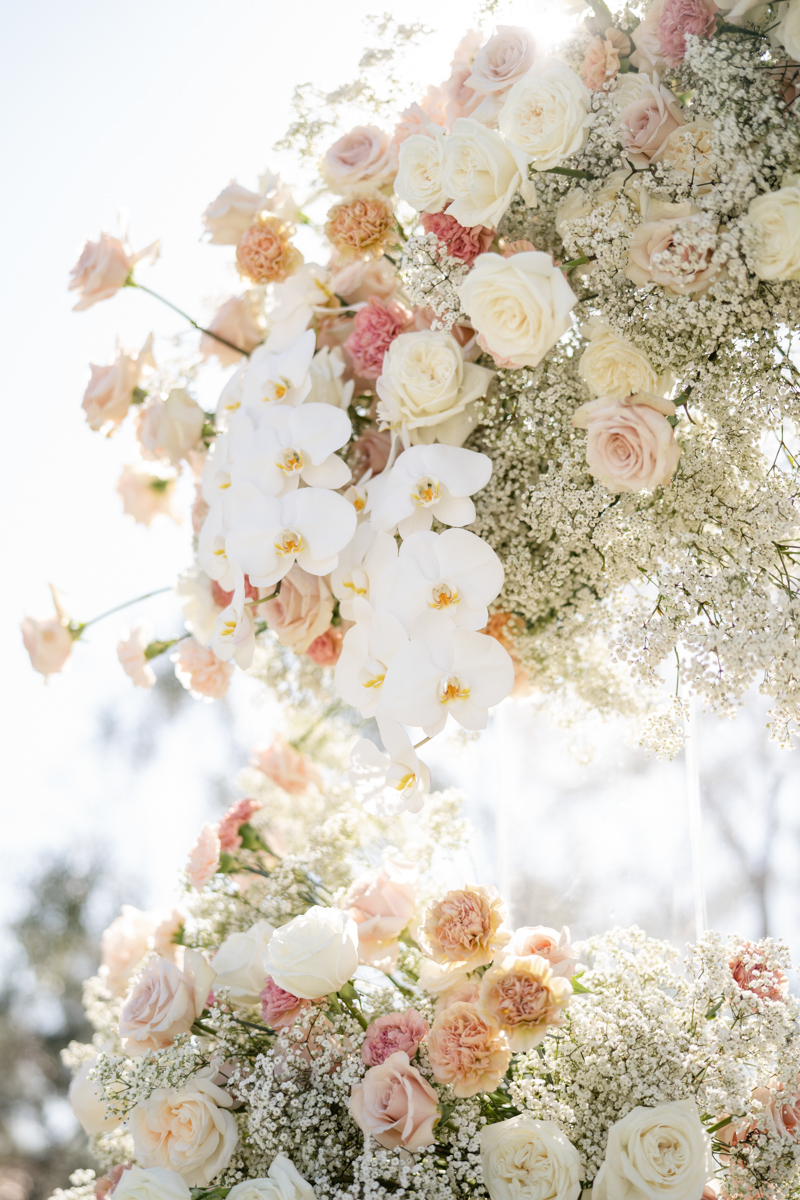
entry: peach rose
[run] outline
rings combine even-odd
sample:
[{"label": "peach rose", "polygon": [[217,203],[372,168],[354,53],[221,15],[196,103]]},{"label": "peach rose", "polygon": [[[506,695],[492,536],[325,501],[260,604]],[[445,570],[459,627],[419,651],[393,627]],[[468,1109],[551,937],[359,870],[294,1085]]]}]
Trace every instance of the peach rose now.
[{"label": "peach rose", "polygon": [[263,807],[260,801],[253,799],[241,799],[229,808],[219,823],[217,829],[221,851],[225,853],[234,853],[242,846],[242,839],[239,833],[240,827],[250,822],[253,815]]},{"label": "peach rose", "polygon": [[20,625],[24,647],[29,655],[33,669],[48,679],[51,674],[59,673],[65,666],[71,654],[75,638],[69,628],[70,622],[65,610],[62,595],[50,584],[50,589],[55,609],[55,617],[45,620],[39,620],[25,616]]},{"label": "peach rose", "polygon": [[438,997],[434,1011],[436,1017],[447,1008],[454,1004],[463,1003],[476,1007],[480,996],[480,977],[476,975],[471,975],[466,978],[461,979],[453,985],[445,989]]},{"label": "peach rose", "polygon": [[137,1159],[143,1167],[159,1167],[179,1173],[190,1187],[206,1187],[227,1165],[238,1142],[238,1129],[233,1116],[225,1110],[232,1105],[231,1097],[207,1078],[198,1074],[176,1089],[156,1088],[147,1100],[136,1105],[129,1115],[129,1126]]},{"label": "peach rose", "polygon": [[119,1033],[126,1053],[131,1057],[170,1046],[178,1036],[189,1032],[194,1022],[202,1013],[216,974],[199,951],[187,950],[184,955],[183,969],[167,959],[156,957],[147,966],[130,993],[120,1014]]},{"label": "peach rose", "polygon": [[631,56],[631,63],[639,72],[644,73],[662,70],[666,64],[662,52],[659,31],[660,18],[664,5],[664,0],[656,0],[648,8],[644,18],[634,30],[632,35],[637,49]]},{"label": "peach rose", "polygon": [[192,887],[199,891],[203,889],[218,870],[220,853],[220,841],[216,828],[209,824],[205,824],[202,828],[195,844],[190,851],[186,868],[189,881]]},{"label": "peach rose", "polygon": [[684,60],[686,53],[686,36],[691,35],[703,38],[710,38],[715,31],[719,9],[714,0],[665,0],[658,23],[658,34],[662,53],[668,66],[677,67]]},{"label": "peach rose", "polygon": [[166,461],[176,467],[199,442],[205,423],[204,412],[185,388],[172,388],[164,400],[159,396],[152,396],[141,409],[137,419],[136,434],[142,458],[152,461]]},{"label": "peach rose", "polygon": [[470,970],[491,962],[497,952],[508,943],[510,935],[504,924],[506,913],[505,906],[495,889],[469,883],[463,888],[449,891],[442,900],[428,907],[420,932],[423,948],[437,963],[467,965]]},{"label": "peach rose", "polygon": [[629,56],[631,52],[631,41],[625,33],[610,27],[603,38],[596,36],[592,38],[584,54],[583,71],[583,80],[587,87],[594,91],[600,91],[605,83],[616,77],[619,71],[621,58]]},{"label": "peach rose", "polygon": [[712,157],[713,137],[713,122],[700,117],[694,121],[680,126],[670,134],[657,152],[652,156],[651,163],[666,165],[677,173],[689,177],[694,186],[707,191],[706,186],[714,180],[715,170]]},{"label": "peach rose", "polygon": [[666,416],[675,412],[670,401],[642,394],[620,402],[600,398],[583,405],[574,413],[573,424],[588,431],[586,459],[590,473],[612,492],[619,493],[649,490],[668,484],[674,474],[681,452]]},{"label": "peach rose", "polygon": [[381,373],[384,356],[392,343],[409,325],[411,318],[410,312],[396,301],[384,301],[372,295],[365,306],[356,313],[352,331],[343,345],[350,357],[356,374],[368,381],[376,380]]},{"label": "peach rose", "polygon": [[137,355],[119,351],[113,364],[109,366],[90,365],[91,378],[85,390],[82,405],[89,427],[96,431],[105,429],[110,433],[121,423],[134,399],[134,392],[138,388],[144,366],[155,367],[152,355],[152,333],[146,340]]},{"label": "peach rose", "polygon": [[550,1028],[560,1026],[563,1021],[563,1010],[569,1003],[573,990],[570,981],[556,976],[545,959],[535,955],[522,957],[500,957],[482,977],[479,1006],[481,1012],[507,1032],[512,1052],[522,1052],[532,1049],[543,1041]]},{"label": "peach rose", "polygon": [[307,656],[319,666],[324,667],[334,666],[338,661],[341,654],[343,641],[343,633],[341,629],[332,626],[322,634],[315,638],[306,651]]},{"label": "peach rose", "polygon": [[439,1117],[437,1093],[410,1063],[407,1053],[398,1050],[379,1065],[371,1067],[365,1074],[363,1082],[352,1086],[350,1105],[350,1112],[357,1125],[385,1148],[394,1149],[401,1147],[412,1152],[431,1145],[434,1140],[434,1126]]},{"label": "peach rose", "polygon": [[513,85],[524,76],[533,65],[536,55],[536,44],[532,34],[523,28],[514,26],[498,26],[497,32],[475,53],[466,85],[481,95],[481,103],[472,114],[475,118],[488,124],[495,123],[504,97]]},{"label": "peach rose", "polygon": [[279,734],[276,734],[269,748],[255,750],[250,762],[274,783],[288,794],[298,796],[307,793],[311,787],[321,789],[322,783],[318,770],[308,758],[297,750]]},{"label": "peach rose", "polygon": [[123,905],[120,914],[101,935],[101,961],[100,974],[112,995],[121,996],[126,989],[129,979],[147,952],[156,927],[156,923],[153,913],[140,910],[130,905]]},{"label": "peach rose", "polygon": [[392,144],[396,149],[411,135],[434,136],[428,127],[436,123],[429,112],[419,104],[413,103],[402,112],[394,129],[392,140]]},{"label": "peach rose", "polygon": [[180,641],[170,659],[175,665],[175,674],[181,684],[196,698],[210,701],[223,698],[227,692],[234,667],[232,663],[220,660],[213,651],[204,647],[193,637],[187,637]]},{"label": "peach rose", "polygon": [[[265,324],[262,305],[256,292],[250,291],[225,301],[207,324],[207,330],[249,353],[259,345],[265,334]],[[242,355],[224,343],[203,332],[199,348],[203,360],[215,355],[222,366],[228,366],[241,361]]]},{"label": "peach rose", "polygon": [[293,226],[272,214],[263,214],[243,234],[236,250],[237,269],[240,275],[257,285],[284,282],[303,262],[303,256],[289,240],[295,231]]},{"label": "peach rose", "polygon": [[[638,287],[654,283],[677,295],[689,295],[707,291],[721,272],[721,266],[713,257],[718,242],[714,219],[707,213],[688,213],[684,216],[676,214],[674,218],[645,221],[635,228],[629,244],[629,261],[625,273]],[[691,204],[670,206],[676,208],[692,209]]]},{"label": "peach rose", "polygon": [[388,431],[383,431],[372,425],[353,443],[353,452],[357,457],[357,461],[363,465],[363,470],[370,470],[373,476],[379,474],[385,469],[391,448],[392,434]]},{"label": "peach rose", "polygon": [[415,1008],[409,1008],[403,1013],[396,1012],[380,1016],[370,1023],[367,1028],[361,1050],[363,1061],[370,1067],[381,1065],[388,1057],[401,1050],[411,1059],[429,1032],[429,1025]]},{"label": "peach rose", "polygon": [[618,118],[622,136],[622,141],[631,162],[636,168],[645,168],[672,132],[684,123],[679,104],[671,92],[660,84],[655,76],[653,82],[645,77],[638,98],[621,110]]},{"label": "peach rose", "polygon": [[143,251],[134,254],[125,242],[102,231],[97,242],[86,241],[78,261],[72,269],[67,290],[79,292],[79,299],[72,311],[82,311],[102,300],[112,296],[125,285],[137,262],[147,259],[152,262],[158,255],[159,243],[155,242]]},{"label": "peach rose", "polygon": [[269,628],[275,633],[280,644],[290,646],[297,653],[305,652],[316,638],[326,631],[330,625],[334,607],[334,598],[324,577],[309,574],[296,563],[282,580],[280,593],[277,597],[264,603],[260,608]]},{"label": "peach rose", "polygon": [[464,1098],[496,1089],[505,1075],[511,1060],[508,1038],[500,1030],[495,1021],[485,1016],[469,1003],[458,1002],[450,1005],[436,1017],[427,1042],[428,1057],[435,1076],[439,1081],[452,1085],[456,1096]]},{"label": "peach rose", "polygon": [[124,513],[133,517],[134,521],[149,527],[156,517],[163,515],[180,524],[181,517],[176,508],[175,488],[176,476],[168,474],[161,473],[142,467],[125,465],[116,486],[116,491],[122,501]]},{"label": "peach rose", "polygon": [[358,925],[359,958],[362,963],[374,966],[389,973],[396,968],[399,949],[398,937],[407,926],[413,914],[417,896],[418,870],[412,864],[385,856],[382,866],[369,871],[355,880],[340,904]]},{"label": "peach rose", "polygon": [[398,240],[394,213],[390,202],[375,187],[361,187],[348,193],[346,197],[329,210],[325,226],[325,233],[337,253],[337,263],[344,264],[354,259],[382,257],[385,248]]},{"label": "peach rose", "polygon": [[396,150],[387,134],[373,125],[356,127],[338,139],[326,152],[321,163],[322,175],[331,190],[343,194],[353,188],[363,184],[370,184],[377,188],[381,188],[392,182],[397,172]]},{"label": "peach rose", "polygon": [[444,245],[448,254],[462,261],[469,267],[473,264],[478,255],[489,251],[497,231],[493,229],[480,225],[469,228],[462,225],[452,216],[440,211],[440,213],[421,213],[421,223],[426,233],[433,233]]},{"label": "peach rose", "polygon": [[260,994],[262,1016],[266,1024],[273,1029],[283,1028],[293,1024],[304,1008],[310,1007],[314,1002],[297,996],[278,986],[269,975],[264,988]]},{"label": "peach rose", "polygon": [[520,927],[515,931],[507,948],[507,954],[517,957],[537,955],[547,961],[555,976],[570,979],[579,961],[579,956],[569,942],[569,929],[563,926],[559,933],[554,929],[542,926]]}]

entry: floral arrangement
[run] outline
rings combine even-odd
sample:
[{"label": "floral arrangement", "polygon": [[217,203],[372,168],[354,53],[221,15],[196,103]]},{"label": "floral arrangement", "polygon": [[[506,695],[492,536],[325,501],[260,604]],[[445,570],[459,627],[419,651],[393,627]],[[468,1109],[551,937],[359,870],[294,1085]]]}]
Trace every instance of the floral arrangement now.
[{"label": "floral arrangement", "polygon": [[505,1200],[576,1200],[587,1193],[602,1200],[765,1200],[800,1196],[800,1006],[787,987],[787,948],[769,939],[752,944],[707,933],[680,967],[675,950],[633,927],[572,944],[568,929],[509,926],[503,900],[492,888],[463,880],[456,866],[468,832],[457,816],[458,796],[433,793],[422,816],[367,817],[336,771],[277,741],[242,780],[254,797],[237,801],[218,823],[205,825],[188,857],[181,908],[162,914],[126,907],[103,935],[101,972],[85,985],[86,1012],[96,1031],[91,1045],[72,1044],[65,1057],[75,1073],[69,1097],[102,1173],[79,1171],[55,1200],[323,1199],[395,1196]]}]

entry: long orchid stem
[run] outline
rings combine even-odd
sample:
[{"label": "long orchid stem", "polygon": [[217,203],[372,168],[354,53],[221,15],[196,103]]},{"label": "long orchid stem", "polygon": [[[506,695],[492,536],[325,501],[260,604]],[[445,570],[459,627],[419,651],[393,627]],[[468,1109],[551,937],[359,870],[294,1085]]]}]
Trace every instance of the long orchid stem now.
[{"label": "long orchid stem", "polygon": [[114,614],[132,605],[143,601],[155,596],[167,593],[173,590],[171,586],[167,586],[150,592],[124,602],[110,609],[87,621],[80,624],[81,633],[86,628],[109,616]]},{"label": "long orchid stem", "polygon": [[138,282],[131,275],[124,286],[134,287],[145,292],[171,308],[202,334],[210,337],[245,357],[249,357],[249,352],[209,329],[203,327],[177,306],[167,299],[146,286]]}]

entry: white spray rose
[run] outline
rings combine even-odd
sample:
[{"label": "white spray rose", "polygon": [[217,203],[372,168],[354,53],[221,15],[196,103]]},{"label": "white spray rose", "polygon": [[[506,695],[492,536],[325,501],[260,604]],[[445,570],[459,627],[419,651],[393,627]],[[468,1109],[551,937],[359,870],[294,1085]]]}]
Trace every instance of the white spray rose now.
[{"label": "white spray rose", "polygon": [[536,204],[535,187],[527,180],[527,154],[506,141],[496,132],[470,118],[459,118],[454,122],[452,134],[445,139],[445,156],[443,178],[443,191],[452,201],[446,211],[465,227],[483,226],[496,228],[511,202],[515,193],[520,192],[530,207]]},{"label": "white spray rose", "polygon": [[314,1000],[338,991],[353,975],[358,965],[358,930],[355,922],[342,910],[315,905],[279,929],[272,937],[264,953],[264,969],[277,986],[301,998]]},{"label": "white spray rose", "polygon": [[528,251],[505,258],[495,254],[486,254],[478,257],[472,270],[460,288],[461,302],[473,326],[485,340],[486,346],[496,357],[507,360],[515,366],[536,366],[571,325],[570,311],[577,300],[562,271],[554,265],[550,255],[536,251]]},{"label": "white spray rose", "polygon": [[122,1117],[107,1116],[105,1105],[102,1098],[102,1090],[98,1082],[89,1078],[90,1072],[97,1062],[97,1058],[93,1058],[83,1063],[71,1081],[68,1093],[69,1102],[73,1112],[87,1135],[92,1136],[115,1129],[121,1123]]},{"label": "white spray rose", "polygon": [[700,1119],[696,1101],[687,1099],[649,1108],[638,1106],[610,1128],[605,1161],[594,1181],[592,1193],[593,1200],[615,1200],[622,1195],[627,1200],[686,1200],[690,1197],[701,1196],[706,1183],[714,1174],[715,1165],[712,1157],[710,1139]]},{"label": "white spray rose", "polygon": [[178,1172],[190,1187],[205,1187],[227,1166],[238,1143],[238,1130],[235,1119],[227,1110],[233,1102],[228,1094],[200,1073],[177,1089],[156,1088],[147,1100],[136,1105],[131,1111],[128,1120],[137,1159],[146,1167],[160,1167]]},{"label": "white spray rose", "polygon": [[114,1190],[114,1196],[119,1200],[190,1200],[191,1193],[185,1179],[176,1172],[157,1167],[144,1169],[135,1165],[125,1169]]},{"label": "white spray rose", "polygon": [[646,355],[625,338],[619,335],[605,322],[596,320],[588,323],[581,331],[589,338],[589,344],[579,362],[579,374],[595,396],[603,396],[620,401],[630,395],[642,392],[656,392],[658,380],[655,371]]},{"label": "white spray rose", "polygon": [[399,168],[394,187],[397,194],[418,211],[433,213],[440,212],[447,203],[447,196],[443,189],[444,153],[444,134],[439,130],[434,136],[415,134],[405,139],[399,149]]},{"label": "white spray rose", "polygon": [[755,235],[755,244],[748,254],[748,265],[761,280],[790,280],[800,278],[800,186],[794,182],[773,192],[764,193],[753,200],[748,208],[748,218]]},{"label": "white spray rose", "polygon": [[353,395],[354,387],[353,380],[344,381],[346,366],[342,350],[338,346],[332,349],[325,347],[315,354],[311,362],[309,371],[311,382],[311,389],[306,398],[306,403],[323,403],[347,411]]},{"label": "white spray rose", "polygon": [[263,965],[264,952],[274,932],[274,928],[267,920],[258,920],[248,931],[231,934],[225,939],[212,960],[212,965],[217,975],[215,986],[229,989],[229,999],[232,1004],[251,1007],[258,1004],[261,992],[266,984],[266,972]]},{"label": "white spray rose", "polygon": [[249,1179],[233,1187],[229,1193],[228,1200],[316,1200],[315,1193],[312,1187],[299,1173],[291,1160],[286,1155],[278,1154],[267,1171],[267,1178]]},{"label": "white spray rose", "polygon": [[523,1114],[516,1117],[485,1126],[480,1132],[481,1162],[484,1183],[492,1200],[578,1200],[581,1194],[581,1162],[579,1153],[555,1122],[538,1120]]},{"label": "white spray rose", "polygon": [[512,87],[500,112],[499,126],[506,139],[531,157],[536,170],[545,170],[555,167],[582,148],[588,137],[590,121],[591,94],[576,73],[557,59],[546,58],[536,60],[527,74]]}]

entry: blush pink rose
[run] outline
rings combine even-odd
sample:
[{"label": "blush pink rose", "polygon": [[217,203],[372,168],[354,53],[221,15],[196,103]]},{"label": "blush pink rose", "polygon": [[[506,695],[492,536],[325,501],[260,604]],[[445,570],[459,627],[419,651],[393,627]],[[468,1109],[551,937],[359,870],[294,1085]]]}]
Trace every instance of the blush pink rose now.
[{"label": "blush pink rose", "polygon": [[189,1032],[194,1022],[202,1014],[215,974],[199,951],[186,951],[183,970],[173,962],[157,957],[151,960],[134,986],[120,1014],[119,1034],[127,1055],[140,1055],[152,1050],[162,1049],[172,1044],[178,1036]]},{"label": "blush pink rose", "polygon": [[464,227],[454,217],[442,212],[433,214],[422,213],[421,220],[425,232],[434,234],[445,246],[448,254],[471,266],[479,254],[488,252],[497,231],[484,226]]},{"label": "blush pink rose", "polygon": [[370,426],[353,444],[353,451],[362,467],[362,473],[367,470],[371,470],[373,476],[379,474],[385,469],[391,449],[392,436],[389,430],[381,431],[375,426]]},{"label": "blush pink rose", "polygon": [[487,1091],[494,1091],[503,1079],[511,1060],[511,1053],[507,1039],[492,1019],[484,1016],[469,1003],[458,1002],[450,1005],[436,1017],[427,1041],[428,1057],[435,1076],[441,1082],[451,1084],[456,1096],[465,1098]]},{"label": "blush pink rose", "polygon": [[415,1008],[409,1008],[403,1013],[396,1012],[380,1016],[368,1025],[362,1045],[362,1057],[367,1066],[373,1067],[380,1065],[395,1052],[402,1051],[411,1059],[429,1031],[429,1025]]},{"label": "blush pink rose", "polygon": [[402,112],[394,130],[392,141],[393,145],[398,148],[409,136],[416,135],[433,137],[434,135],[429,126],[437,123],[426,109],[417,103],[413,103]]},{"label": "blush pink rose", "polygon": [[788,1094],[783,1088],[779,1088],[776,1093],[771,1105],[771,1110],[777,1131],[783,1136],[787,1136],[796,1140],[800,1139],[800,1090]]},{"label": "blush pink rose", "polygon": [[629,261],[625,273],[639,288],[653,282],[678,295],[690,295],[707,291],[721,272],[721,264],[713,260],[717,238],[708,215],[703,213],[645,222],[635,228],[629,244]]},{"label": "blush pink rose", "polygon": [[277,634],[278,641],[298,653],[305,652],[314,640],[327,630],[330,625],[334,607],[334,598],[323,576],[310,575],[296,563],[282,580],[280,594],[259,607],[270,629]]},{"label": "blush pink rose", "polygon": [[379,189],[392,182],[397,172],[396,150],[387,134],[373,125],[356,127],[338,139],[326,152],[321,163],[322,176],[333,191],[343,193],[362,184],[371,184]]},{"label": "blush pink rose", "polygon": [[324,667],[334,666],[338,661],[342,651],[343,635],[340,629],[330,626],[326,631],[315,639],[306,650],[307,656],[319,666]]},{"label": "blush pink rose", "polygon": [[466,84],[481,96],[482,102],[472,115],[475,119],[494,125],[506,94],[512,86],[526,74],[533,64],[536,54],[536,46],[533,36],[524,28],[513,26],[499,26],[497,31],[475,55]]},{"label": "blush pink rose", "polygon": [[662,54],[668,66],[677,67],[685,59],[687,34],[705,38],[712,36],[716,26],[719,9],[714,0],[665,0],[658,23],[658,33]]},{"label": "blush pink rose", "polygon": [[[265,325],[262,309],[255,292],[247,292],[240,296],[232,297],[221,305],[207,325],[207,330],[249,353],[264,339]],[[201,336],[199,349],[203,360],[215,355],[222,366],[228,366],[241,361],[242,355],[228,345],[205,333]]]},{"label": "blush pink rose", "polygon": [[226,812],[219,823],[217,830],[221,851],[227,853],[234,853],[242,846],[242,839],[239,835],[239,828],[250,821],[252,817],[263,805],[260,801],[253,799],[240,799]]},{"label": "blush pink rose", "polygon": [[118,996],[124,993],[131,976],[149,949],[156,924],[153,914],[128,905],[123,905],[120,914],[101,935],[101,972],[106,986],[112,994]]},{"label": "blush pink rose", "polygon": [[554,975],[570,979],[579,961],[579,956],[569,942],[569,928],[563,927],[559,933],[554,929],[542,926],[521,927],[515,931],[507,948],[507,954],[518,957],[536,955],[545,959],[549,964]]},{"label": "blush pink rose", "polygon": [[779,968],[768,968],[757,944],[745,942],[738,954],[728,961],[734,980],[740,989],[752,993],[761,999],[780,1000],[786,992],[788,985],[787,977]]},{"label": "blush pink rose", "polygon": [[144,259],[154,261],[158,254],[159,242],[154,243],[146,249],[134,254],[125,242],[102,231],[97,242],[86,241],[78,261],[72,269],[67,290],[79,292],[79,299],[72,311],[82,311],[100,301],[111,297],[124,286],[136,263]]},{"label": "blush pink rose", "polygon": [[48,679],[51,674],[60,673],[71,656],[74,640],[69,628],[70,623],[60,594],[51,584],[51,589],[55,610],[55,617],[41,620],[25,616],[21,623],[22,640],[25,648],[29,655],[33,669]]},{"label": "blush pink rose", "polygon": [[395,969],[399,950],[398,939],[413,915],[417,894],[417,868],[407,862],[386,857],[382,866],[369,871],[355,880],[341,904],[358,926],[360,962],[378,967],[388,973]]},{"label": "blush pink rose", "polygon": [[202,646],[194,637],[187,637],[180,641],[171,657],[178,680],[194,697],[210,701],[223,698],[227,692],[234,669],[233,663],[221,661],[210,649]]},{"label": "blush pink rose", "polygon": [[138,354],[119,352],[113,364],[109,366],[90,365],[91,378],[85,390],[82,405],[89,427],[94,430],[106,429],[109,433],[118,427],[126,415],[134,398],[134,391],[138,388],[144,366],[155,367],[152,355],[152,333],[146,340]]},{"label": "blush pink rose", "polygon": [[635,403],[635,397],[622,402],[601,398],[583,405],[574,413],[573,424],[588,431],[586,460],[590,473],[612,492],[621,493],[649,490],[665,485],[671,480],[680,458],[680,448],[675,440],[673,430],[663,412],[673,408],[668,401],[660,401],[661,412],[647,403]]},{"label": "blush pink rose", "polygon": [[656,81],[646,80],[643,84],[639,97],[620,111],[619,118],[623,144],[627,151],[631,163],[638,168],[645,168],[672,132],[684,123],[680,106],[671,92]]},{"label": "blush pink rose", "polygon": [[192,887],[199,891],[203,889],[218,870],[221,846],[220,841],[216,828],[209,823],[202,828],[195,844],[190,851],[186,869],[189,881]]},{"label": "blush pink rose", "polygon": [[142,524],[149,528],[155,518],[162,515],[168,517],[177,523],[182,521],[176,506],[175,490],[176,476],[152,471],[144,467],[125,465],[116,486],[116,491],[122,501],[124,514],[132,516],[135,522]]},{"label": "blush pink rose", "polygon": [[365,306],[356,313],[352,331],[344,345],[352,361],[356,374],[367,380],[376,380],[381,374],[384,356],[394,340],[408,327],[411,317],[410,312],[397,302],[392,300],[385,302],[373,295]]},{"label": "blush pink rose", "polygon": [[350,1105],[351,1115],[359,1127],[387,1149],[403,1148],[413,1152],[431,1145],[434,1140],[434,1126],[439,1116],[437,1093],[411,1064],[406,1053],[398,1050],[379,1065],[371,1067],[366,1073],[363,1082],[352,1086]]},{"label": "blush pink rose", "polygon": [[313,763],[304,755],[298,751],[280,735],[276,735],[270,747],[255,751],[250,763],[290,795],[303,795],[312,787],[321,788],[321,779],[319,773]]},{"label": "blush pink rose", "polygon": [[269,975],[266,980],[266,985],[260,994],[262,1015],[265,1022],[272,1030],[292,1025],[303,1009],[311,1006],[315,1002],[297,996],[278,986]]}]

